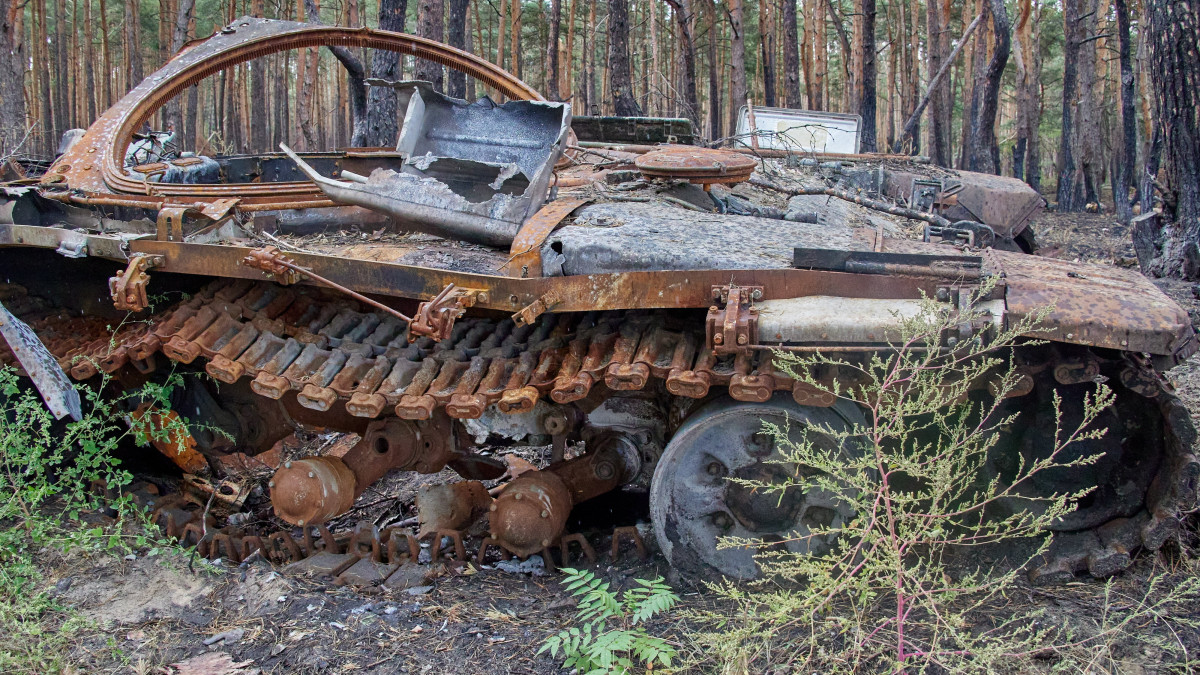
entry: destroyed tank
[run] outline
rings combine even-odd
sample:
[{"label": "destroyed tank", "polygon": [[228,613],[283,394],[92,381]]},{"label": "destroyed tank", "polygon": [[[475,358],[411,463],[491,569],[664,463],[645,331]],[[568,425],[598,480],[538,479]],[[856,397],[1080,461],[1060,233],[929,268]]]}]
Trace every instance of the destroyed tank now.
[{"label": "destroyed tank", "polygon": [[[545,100],[529,86],[475,56],[417,37],[372,30],[244,18],[181,52],[71,141],[43,177],[6,184],[0,227],[6,359],[30,376],[57,415],[78,408],[63,377],[90,383],[106,372],[113,386],[129,388],[182,373],[170,412],[185,419],[190,433],[159,448],[188,475],[188,484],[237,507],[250,487],[220,473],[222,454],[261,455],[301,425],[358,435],[346,452],[293,459],[279,466],[267,485],[275,516],[298,529],[269,533],[230,526],[203,540],[206,554],[239,559],[257,547],[275,561],[330,555],[327,572],[370,567],[358,578],[379,578],[405,555],[417,556],[418,537],[405,528],[354,530],[348,542],[323,527],[390,471],[456,471],[466,480],[425,496],[420,536],[450,536],[465,557],[458,530],[484,512],[488,534],[478,554],[529,556],[582,541],[567,523],[605,493],[648,494],[654,539],[669,563],[685,573],[750,578],[758,573],[752,550],[716,548],[721,534],[777,540],[847,517],[835,504],[796,493],[783,500],[743,490],[725,478],[770,475],[760,433],[763,420],[843,428],[863,419],[858,408],[775,368],[771,350],[791,348],[859,360],[887,350],[901,317],[928,297],[962,310],[986,278],[996,282],[978,305],[993,325],[1006,326],[1053,305],[1037,336],[1046,342],[1018,350],[1022,382],[1004,408],[1020,417],[996,452],[1034,460],[1054,423],[1052,397],[1060,393],[1069,415],[1078,415],[1082,393],[1105,377],[1117,399],[1102,421],[1109,433],[1079,449],[1103,458],[1039,488],[1048,492],[1096,488],[1058,527],[1054,547],[1033,575],[1042,581],[1119,572],[1137,549],[1159,549],[1195,499],[1194,429],[1160,373],[1198,350],[1188,314],[1136,272],[1037,257],[1026,226],[1043,202],[1017,180],[939,169],[896,157],[740,152],[691,147],[633,148],[573,140],[570,106]],[[203,77],[281,50],[335,45],[393,50],[463,71],[509,102],[452,100],[422,83],[395,83],[406,114],[396,147],[209,157],[167,152],[139,130],[166,102]],[[206,530],[199,510],[163,499],[154,514],[170,533],[195,543]],[[524,472],[497,459],[497,447],[551,444],[550,465]],[[790,176],[790,199],[755,186],[766,170]],[[512,477],[491,494],[475,481]],[[987,327],[964,325],[948,341]]]}]

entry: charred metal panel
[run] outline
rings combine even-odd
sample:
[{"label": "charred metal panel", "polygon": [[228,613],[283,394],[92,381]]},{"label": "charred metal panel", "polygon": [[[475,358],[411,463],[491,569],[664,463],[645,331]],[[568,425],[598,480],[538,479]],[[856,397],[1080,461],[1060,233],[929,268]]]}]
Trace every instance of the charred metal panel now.
[{"label": "charred metal panel", "polygon": [[326,177],[284,146],[284,150],[333,202],[359,206],[393,217],[400,225],[441,236],[501,247],[511,244],[521,224],[541,207],[547,196],[555,163],[561,155],[570,123],[570,107],[565,104],[514,100],[499,106],[486,97],[473,103],[443,95],[418,82],[410,100],[396,150],[405,160],[399,171],[378,169],[368,177],[341,182]]},{"label": "charred metal panel", "polygon": [[572,129],[580,142],[590,142],[650,144],[666,143],[693,144],[695,140],[695,133],[690,120],[679,118],[593,116],[575,116],[572,121]]},{"label": "charred metal panel", "polygon": [[1174,357],[1181,360],[1200,349],[1187,313],[1138,272],[1106,266],[1087,265],[1023,254],[989,250],[984,253],[991,268],[1004,274],[1008,288],[1006,297],[1009,315],[1015,317],[1027,316],[1046,308],[1052,308],[1038,335],[1056,341]]},{"label": "charred metal panel", "polygon": [[606,203],[588,206],[580,211],[574,224],[562,227],[549,237],[542,250],[543,270],[546,276],[572,275],[643,270],[693,270],[729,267],[744,269],[780,268],[791,266],[794,246],[833,246],[847,250],[870,251],[870,245],[854,236],[853,231],[847,226],[811,224],[756,217],[698,213],[646,203]]}]

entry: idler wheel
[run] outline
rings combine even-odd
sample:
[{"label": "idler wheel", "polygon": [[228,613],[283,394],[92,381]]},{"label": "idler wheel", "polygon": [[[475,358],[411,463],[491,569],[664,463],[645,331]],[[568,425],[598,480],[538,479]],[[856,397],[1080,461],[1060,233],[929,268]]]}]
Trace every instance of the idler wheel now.
[{"label": "idler wheel", "polygon": [[353,471],[338,457],[316,456],[287,462],[278,470],[269,483],[271,499],[276,515],[287,522],[301,526],[324,522],[347,511],[352,507],[356,494],[356,481]]},{"label": "idler wheel", "polygon": [[[753,548],[718,549],[718,539],[723,536],[762,540],[765,546],[777,546],[799,554],[823,554],[835,544],[832,536],[810,536],[813,530],[846,523],[855,516],[853,509],[835,494],[825,490],[796,486],[781,494],[749,489],[729,479],[734,478],[778,484],[787,475],[802,475],[811,470],[799,465],[774,463],[784,458],[784,449],[762,428],[765,421],[787,430],[790,441],[798,443],[805,438],[832,451],[838,450],[836,438],[814,431],[818,428],[845,429],[862,420],[861,411],[843,400],[832,407],[801,406],[785,393],[762,403],[738,402],[728,398],[717,399],[692,414],[672,437],[657,466],[651,487],[651,515],[657,540],[672,566],[685,573],[711,579],[715,573],[738,579],[753,579],[760,575]],[[843,442],[839,452],[851,453],[850,442]]]},{"label": "idler wheel", "polygon": [[520,557],[528,556],[550,546],[561,535],[573,504],[570,492],[562,479],[554,473],[547,471],[526,472],[513,481],[509,485],[490,507],[489,521],[491,537],[501,543],[507,550]]}]

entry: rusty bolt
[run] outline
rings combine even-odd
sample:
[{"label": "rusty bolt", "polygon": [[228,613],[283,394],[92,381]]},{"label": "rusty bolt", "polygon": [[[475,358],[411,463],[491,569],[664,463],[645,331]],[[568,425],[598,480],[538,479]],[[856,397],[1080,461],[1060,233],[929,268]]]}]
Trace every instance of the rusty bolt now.
[{"label": "rusty bolt", "polygon": [[723,336],[719,334],[718,334],[714,336],[713,340],[714,344],[719,345],[723,344],[724,340],[723,341]]},{"label": "rusty bolt", "polygon": [[721,476],[724,472],[724,466],[719,462],[715,461],[708,464],[706,468],[707,473],[712,476]]},{"label": "rusty bolt", "polygon": [[711,312],[715,312],[719,311],[719,308],[715,305],[711,306],[710,305],[709,311]]},{"label": "rusty bolt", "polygon": [[744,334],[740,334],[742,335],[738,335],[737,340],[738,345],[743,345],[747,344],[747,336]]},{"label": "rusty bolt", "polygon": [[595,467],[594,472],[596,477],[602,480],[607,480],[613,477],[616,473],[615,469],[611,463],[606,461],[604,462],[598,462]]},{"label": "rusty bolt", "polygon": [[515,294],[510,294],[509,299],[510,303],[514,305],[518,305],[520,301],[519,302],[519,297]]},{"label": "rusty bolt", "polygon": [[549,547],[551,543],[552,542],[548,539],[543,539],[541,543],[543,547]]},{"label": "rusty bolt", "polygon": [[761,300],[763,296],[762,290],[755,288],[751,293],[751,300],[757,301]]}]

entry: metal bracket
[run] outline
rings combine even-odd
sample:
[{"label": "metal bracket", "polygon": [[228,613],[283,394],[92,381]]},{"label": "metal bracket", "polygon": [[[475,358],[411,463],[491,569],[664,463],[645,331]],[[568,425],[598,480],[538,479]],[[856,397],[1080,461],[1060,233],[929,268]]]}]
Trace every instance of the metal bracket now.
[{"label": "metal bracket", "polygon": [[733,354],[749,350],[751,345],[758,344],[758,311],[752,303],[763,298],[763,288],[759,286],[739,286],[730,284],[725,286],[712,286],[713,299],[717,304],[710,306],[706,321],[706,345],[717,355]]},{"label": "metal bracket", "polygon": [[488,295],[483,291],[459,288],[449,283],[439,294],[430,300],[419,304],[416,312],[409,325],[409,342],[414,341],[420,337],[427,336],[440,341],[450,337],[456,319],[462,316],[466,309],[473,306],[478,301],[486,301]]},{"label": "metal bracket", "polygon": [[161,241],[168,241],[183,242],[183,231],[182,227],[184,214],[190,207],[177,205],[164,205],[159,211],[157,218],[157,225],[156,238]]},{"label": "metal bracket", "polygon": [[577,208],[592,200],[588,198],[566,198],[553,201],[544,206],[523,224],[514,239],[510,249],[510,257],[503,267],[510,276],[525,278],[542,276],[541,246],[558,225]]},{"label": "metal bracket", "polygon": [[556,305],[562,302],[562,298],[557,291],[550,291],[540,297],[532,303],[512,315],[512,319],[518,326],[525,325],[530,325],[534,323],[540,315],[548,311]]},{"label": "metal bracket", "polygon": [[954,243],[962,242],[973,248],[988,248],[994,244],[996,237],[995,231],[988,225],[972,221],[963,220],[955,222],[951,227],[942,227],[930,224],[924,227],[923,242],[934,242],[936,237],[937,243],[949,242]]},{"label": "metal bracket", "polygon": [[109,289],[115,308],[121,310],[139,312],[147,308],[148,304],[147,286],[149,281],[148,269],[160,266],[165,262],[163,256],[138,253],[131,257],[125,270],[118,276],[110,277],[109,282]]}]

